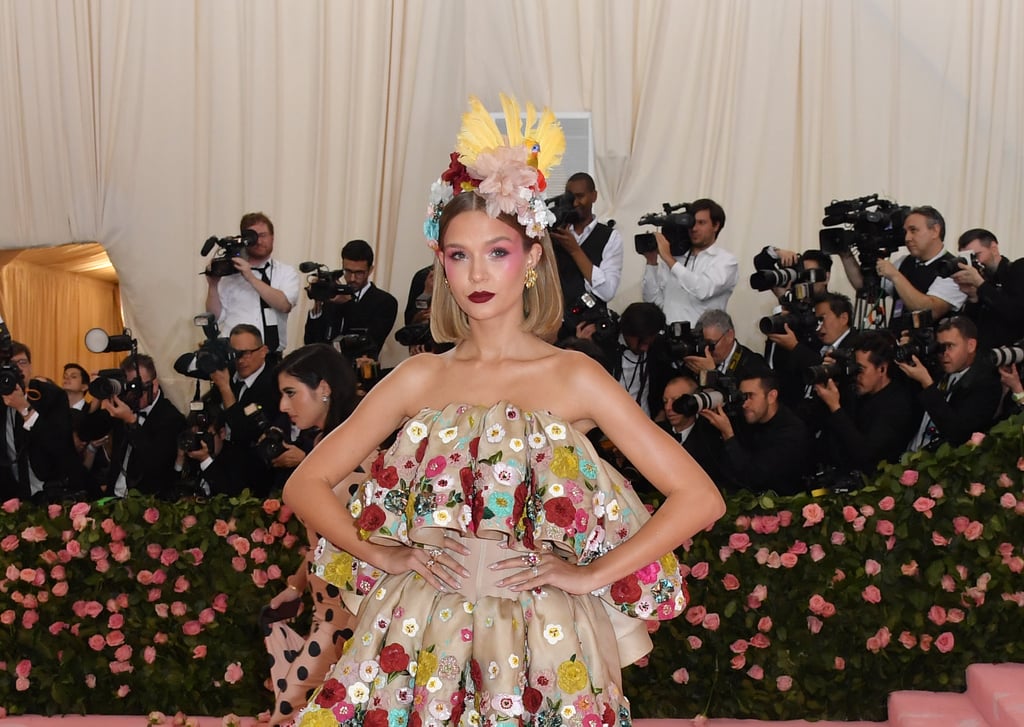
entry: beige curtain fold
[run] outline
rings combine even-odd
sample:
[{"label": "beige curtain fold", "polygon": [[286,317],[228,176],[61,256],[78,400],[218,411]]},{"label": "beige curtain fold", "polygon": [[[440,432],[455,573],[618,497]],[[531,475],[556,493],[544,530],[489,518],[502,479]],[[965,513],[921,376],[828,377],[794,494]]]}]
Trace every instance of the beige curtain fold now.
[{"label": "beige curtain fold", "polygon": [[[722,202],[729,218],[720,242],[740,257],[745,279],[753,254],[768,243],[804,249],[815,246],[822,208],[829,200],[879,192],[906,204],[932,203],[946,214],[952,245],[959,230],[981,225],[996,231],[1010,255],[1019,255],[1024,191],[1024,8],[1014,0],[670,0],[396,0],[373,2],[350,0],[225,0],[170,4],[161,0],[0,0],[0,249],[98,239],[107,249],[120,276],[126,316],[181,401],[190,387],[169,372],[174,356],[196,345],[191,317],[202,310],[205,292],[199,248],[206,236],[232,234],[243,211],[263,210],[277,225],[277,257],[292,263],[315,259],[336,268],[344,241],[364,237],[378,250],[376,281],[403,301],[413,272],[431,259],[420,233],[427,189],[445,165],[469,92],[495,107],[500,90],[561,110],[592,113],[600,216],[616,218],[629,246],[638,217],[664,203],[711,195]],[[768,297],[740,285],[730,305],[743,340],[759,345],[754,322],[771,307]],[[639,298],[642,259],[628,251],[617,308]],[[307,301],[302,301],[290,327],[291,346],[299,344]],[[404,353],[394,343],[385,349],[386,363],[395,363]]]}]

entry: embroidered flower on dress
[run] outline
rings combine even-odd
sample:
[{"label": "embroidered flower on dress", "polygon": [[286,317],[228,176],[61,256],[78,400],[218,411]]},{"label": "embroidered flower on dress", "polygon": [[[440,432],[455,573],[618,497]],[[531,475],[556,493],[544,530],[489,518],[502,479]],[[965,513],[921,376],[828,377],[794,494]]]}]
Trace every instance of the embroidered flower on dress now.
[{"label": "embroidered flower on dress", "polygon": [[441,441],[446,444],[450,442],[457,437],[458,431],[458,427],[449,427],[440,431],[438,435]]},{"label": "embroidered flower on dress", "polygon": [[363,505],[361,501],[357,499],[353,499],[349,505],[349,509],[351,514],[353,518],[358,520],[361,514],[363,509]]},{"label": "embroidered flower on dress", "polygon": [[522,698],[518,695],[506,694],[496,694],[491,701],[491,706],[498,711],[509,716],[518,716],[522,714],[523,710]]},{"label": "embroidered flower on dress", "polygon": [[548,624],[544,630],[543,634],[545,639],[548,643],[553,645],[561,641],[565,636],[561,624]]},{"label": "embroidered flower on dress", "polygon": [[435,718],[442,721],[448,720],[451,716],[451,710],[448,704],[441,700],[433,700],[430,704],[428,708],[429,713]]},{"label": "embroidered flower on dress", "polygon": [[539,449],[545,446],[546,443],[546,439],[543,434],[536,432],[529,435],[528,442],[531,449]]},{"label": "embroidered flower on dress", "polygon": [[511,405],[508,405],[505,412],[506,418],[511,421],[519,418],[519,413],[518,409]]},{"label": "embroidered flower on dress", "polygon": [[524,449],[525,445],[524,441],[521,438],[515,437],[509,440],[509,446],[512,451],[517,453],[522,451]]},{"label": "embroidered flower on dress", "polygon": [[500,667],[495,661],[491,661],[488,665],[488,670],[487,668],[489,678],[493,680],[499,676],[500,672]]},{"label": "embroidered flower on dress", "polygon": [[519,656],[515,654],[511,654],[508,658],[508,663],[511,668],[516,669],[520,666],[521,660]]},{"label": "embroidered flower on dress", "polygon": [[362,682],[354,682],[348,689],[348,696],[351,702],[355,704],[365,704],[368,700],[370,695],[370,691],[368,686]]},{"label": "embroidered flower on dress", "polygon": [[437,492],[446,492],[453,488],[454,484],[453,480],[447,476],[443,476],[436,479],[433,484],[433,489]]},{"label": "embroidered flower on dress", "polygon": [[437,510],[432,515],[435,524],[445,526],[449,525],[451,522],[451,514],[446,510]]},{"label": "embroidered flower on dress", "polygon": [[609,521],[618,521],[621,515],[621,511],[619,503],[617,499],[614,499],[606,505],[607,517]]},{"label": "embroidered flower on dress", "polygon": [[566,438],[566,429],[561,423],[553,422],[544,427],[544,429],[548,437],[552,440],[562,440]]},{"label": "embroidered flower on dress", "polygon": [[427,681],[425,685],[426,689],[431,693],[435,693],[440,690],[443,686],[442,680],[435,675],[430,677]]},{"label": "embroidered flower on dress", "polygon": [[413,637],[418,633],[419,629],[418,621],[414,618],[408,618],[403,621],[402,626],[402,631],[406,636]]},{"label": "embroidered flower on dress", "polygon": [[488,428],[486,434],[487,441],[491,443],[496,443],[501,441],[505,435],[505,431],[500,424],[495,423]]},{"label": "embroidered flower on dress", "polygon": [[522,474],[518,468],[500,462],[493,465],[492,470],[495,481],[506,486],[513,487],[519,484],[522,480]]},{"label": "embroidered flower on dress", "polygon": [[565,492],[562,483],[552,483],[548,488],[548,493],[553,497],[560,497],[564,496]]},{"label": "embroidered flower on dress", "polygon": [[406,434],[413,443],[418,443],[427,435],[428,431],[427,427],[421,422],[413,419],[406,427]]}]

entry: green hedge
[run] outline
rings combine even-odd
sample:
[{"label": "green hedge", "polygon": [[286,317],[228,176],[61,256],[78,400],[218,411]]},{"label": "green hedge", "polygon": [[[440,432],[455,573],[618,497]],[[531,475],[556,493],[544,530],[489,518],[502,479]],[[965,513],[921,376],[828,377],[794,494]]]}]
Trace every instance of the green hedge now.
[{"label": "green hedge", "polygon": [[[959,689],[968,663],[980,661],[1024,661],[1024,487],[1024,420],[1000,423],[987,437],[958,449],[913,456],[908,467],[887,467],[867,487],[853,494],[815,499],[741,496],[730,500],[728,514],[709,532],[700,534],[680,553],[690,570],[691,607],[681,618],[663,623],[653,635],[655,648],[644,666],[629,667],[624,674],[635,717],[721,716],[759,718],[883,719],[886,694],[897,689]],[[8,500],[0,510],[0,713],[146,714],[152,710],[198,714],[256,714],[270,708],[265,652],[256,623],[257,613],[299,563],[305,531],[280,502],[241,498],[172,503],[134,497],[110,503],[36,507]]]}]

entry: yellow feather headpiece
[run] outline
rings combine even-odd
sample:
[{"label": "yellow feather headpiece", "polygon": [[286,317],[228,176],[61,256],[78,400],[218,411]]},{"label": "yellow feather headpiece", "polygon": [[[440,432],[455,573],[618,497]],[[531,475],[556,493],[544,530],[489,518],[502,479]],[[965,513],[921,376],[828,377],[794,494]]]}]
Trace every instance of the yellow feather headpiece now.
[{"label": "yellow feather headpiece", "polygon": [[547,206],[542,195],[547,185],[546,174],[560,162],[565,150],[565,137],[557,118],[548,108],[538,115],[533,103],[527,103],[525,125],[521,118],[520,107],[514,98],[501,94],[500,98],[506,121],[507,135],[503,134],[480,100],[474,96],[469,97],[470,110],[463,114],[462,124],[448,170],[433,184],[424,231],[433,248],[437,247],[438,223],[443,206],[455,194],[471,190],[486,200],[487,213],[493,217],[501,213],[514,214],[529,236],[539,240],[547,227],[554,222],[554,216]]}]

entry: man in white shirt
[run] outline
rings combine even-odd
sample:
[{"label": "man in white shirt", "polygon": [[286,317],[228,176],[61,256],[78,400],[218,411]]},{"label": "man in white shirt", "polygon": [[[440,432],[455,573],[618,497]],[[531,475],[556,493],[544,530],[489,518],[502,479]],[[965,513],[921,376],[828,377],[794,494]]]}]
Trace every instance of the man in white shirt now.
[{"label": "man in white shirt", "polygon": [[668,239],[660,232],[655,233],[658,250],[644,253],[646,264],[642,285],[643,301],[655,303],[664,310],[668,322],[687,321],[694,325],[705,310],[714,309],[726,310],[729,299],[738,279],[738,261],[734,255],[715,244],[725,222],[724,209],[711,199],[702,198],[688,206],[695,222],[689,232],[690,246],[683,255],[673,255]]},{"label": "man in white shirt", "polygon": [[240,231],[252,230],[256,235],[256,242],[246,248],[244,255],[230,259],[238,274],[219,277],[207,274],[208,290],[206,304],[207,311],[216,315],[220,329],[229,331],[242,322],[260,327],[263,340],[271,351],[283,351],[287,342],[287,316],[298,301],[300,278],[296,269],[284,263],[271,259],[274,247],[274,230],[272,221],[261,212],[244,214],[240,222]]},{"label": "man in white shirt", "polygon": [[[616,294],[621,278],[623,259],[623,243],[620,233],[609,224],[599,223],[593,212],[593,206],[597,200],[598,194],[593,178],[585,172],[577,172],[570,177],[566,185],[565,194],[572,197],[574,213],[569,223],[561,227],[551,229],[549,233],[553,243],[563,294],[564,310],[568,313],[585,292],[607,304]],[[564,335],[574,335],[576,331],[564,331]]]}]

